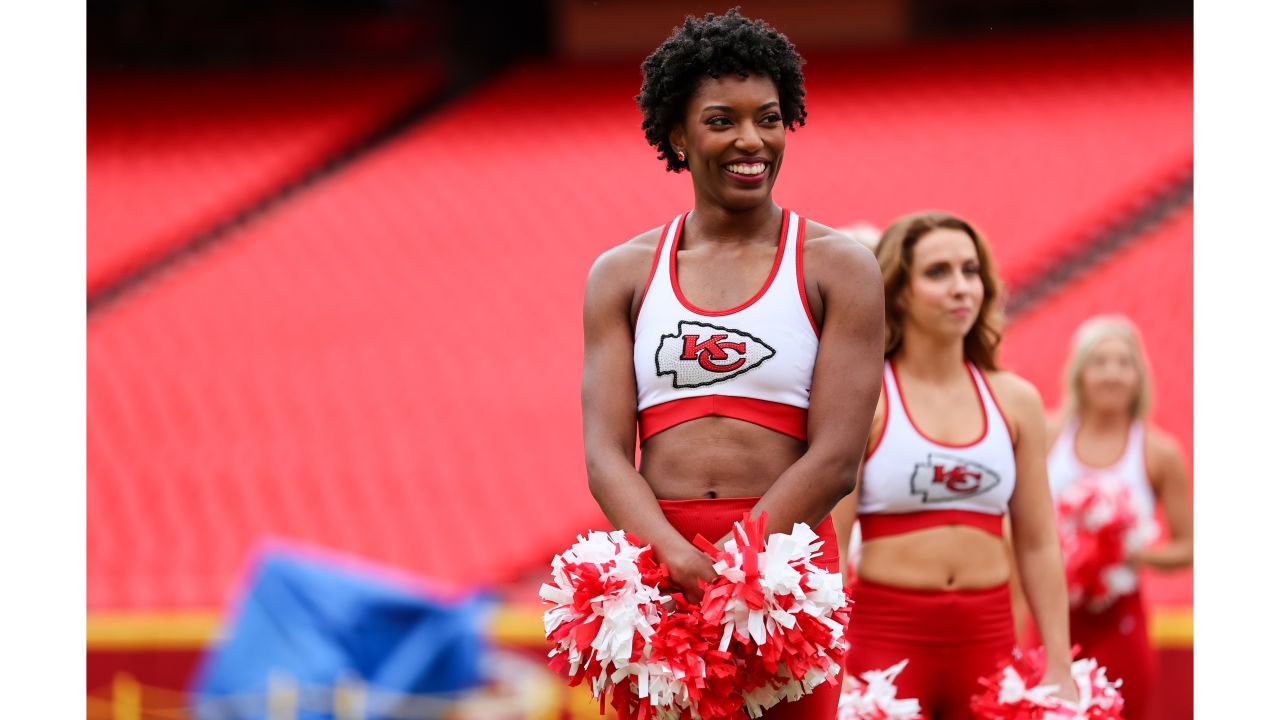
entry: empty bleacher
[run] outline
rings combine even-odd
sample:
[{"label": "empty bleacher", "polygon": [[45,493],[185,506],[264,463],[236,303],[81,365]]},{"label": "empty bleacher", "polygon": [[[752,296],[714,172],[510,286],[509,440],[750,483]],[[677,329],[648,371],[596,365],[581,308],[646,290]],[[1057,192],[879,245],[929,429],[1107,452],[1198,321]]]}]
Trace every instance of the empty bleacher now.
[{"label": "empty bleacher", "polygon": [[96,71],[89,82],[87,143],[88,177],[88,287],[92,293],[232,216],[299,177],[437,87],[443,79],[438,67],[392,70],[308,70]]},{"label": "empty bleacher", "polygon": [[[667,220],[691,202],[687,177],[667,174],[643,140],[633,99],[640,77],[637,67],[583,68],[538,61],[513,69],[228,234],[218,248],[89,317],[89,608],[209,608],[223,605],[249,549],[264,535],[281,535],[330,546],[448,581],[503,583],[539,570],[577,532],[604,522],[585,485],[578,403],[583,282],[598,253]],[[790,137],[786,165],[775,196],[781,203],[830,226],[866,219],[881,225],[905,211],[937,206],[969,216],[989,233],[1010,283],[1026,283],[1100,223],[1127,211],[1191,164],[1190,30],[1171,28],[1117,35],[1079,32],[986,44],[957,42],[810,60],[810,124]],[[198,133],[171,117],[145,149],[129,149],[132,133],[111,134],[90,103],[90,284],[194,232],[377,120],[421,86],[416,78],[351,83],[349,91],[369,100],[336,102],[323,132],[310,128],[295,99],[272,106],[269,93],[235,104],[216,122],[187,106]],[[1185,218],[1117,255],[1021,318],[1010,330],[1005,360],[1051,395],[1068,334],[1086,308],[1133,310],[1157,358],[1161,420],[1190,445],[1190,363],[1172,360],[1190,344],[1190,290],[1159,318],[1156,304],[1136,306],[1118,293],[1156,252],[1182,258],[1160,272],[1190,272],[1189,223]],[[236,128],[275,128],[255,145],[236,140]],[[248,109],[265,103],[269,123],[255,121]],[[318,77],[298,87],[327,87]]]}]

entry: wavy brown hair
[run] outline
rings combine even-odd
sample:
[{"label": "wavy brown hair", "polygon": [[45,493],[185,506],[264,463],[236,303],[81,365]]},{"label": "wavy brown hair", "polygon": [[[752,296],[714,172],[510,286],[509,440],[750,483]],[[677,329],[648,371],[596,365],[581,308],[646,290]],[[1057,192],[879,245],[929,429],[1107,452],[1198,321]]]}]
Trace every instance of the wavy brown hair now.
[{"label": "wavy brown hair", "polygon": [[875,248],[875,254],[881,268],[885,293],[885,357],[893,355],[901,345],[903,337],[903,318],[896,301],[908,282],[914,246],[923,236],[936,229],[952,229],[962,231],[973,240],[979,262],[979,274],[984,287],[984,297],[975,323],[964,339],[965,356],[983,370],[997,370],[997,350],[1001,340],[1004,319],[1000,303],[1002,288],[990,248],[984,236],[969,222],[957,216],[941,211],[926,211],[907,215],[897,219],[886,228]]}]

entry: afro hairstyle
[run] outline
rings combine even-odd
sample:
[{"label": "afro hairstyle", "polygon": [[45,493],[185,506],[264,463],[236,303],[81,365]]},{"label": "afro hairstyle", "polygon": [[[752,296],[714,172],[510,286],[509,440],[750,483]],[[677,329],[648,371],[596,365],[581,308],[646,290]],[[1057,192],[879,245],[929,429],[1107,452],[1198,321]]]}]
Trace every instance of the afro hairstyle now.
[{"label": "afro hairstyle", "polygon": [[771,77],[778,90],[782,117],[786,127],[792,130],[805,124],[803,60],[787,37],[763,21],[745,18],[734,8],[723,15],[708,13],[703,19],[690,16],[642,63],[643,83],[636,99],[643,116],[642,127],[648,142],[659,150],[658,158],[667,162],[667,171],[678,172],[687,167],[687,163],[679,159],[669,140],[670,132],[683,121],[688,101],[705,77],[719,78],[730,72],[744,78],[751,74]]}]

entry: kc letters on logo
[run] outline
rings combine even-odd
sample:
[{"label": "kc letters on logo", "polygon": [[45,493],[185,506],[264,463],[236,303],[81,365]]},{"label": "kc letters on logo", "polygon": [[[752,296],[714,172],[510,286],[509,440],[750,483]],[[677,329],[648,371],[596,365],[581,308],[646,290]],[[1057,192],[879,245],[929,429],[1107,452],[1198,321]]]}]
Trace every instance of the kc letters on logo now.
[{"label": "kc letters on logo", "polygon": [[659,376],[668,374],[673,376],[673,388],[698,387],[724,381],[754,369],[775,355],[776,351],[762,340],[744,331],[695,321],[680,321],[675,334],[662,334],[655,355],[656,371]]},{"label": "kc letters on logo", "polygon": [[926,462],[916,464],[911,480],[911,494],[922,496],[922,501],[926,503],[950,501],[972,497],[990,490],[999,484],[1000,478],[995,472],[983,466],[958,457],[935,453],[930,453]]}]

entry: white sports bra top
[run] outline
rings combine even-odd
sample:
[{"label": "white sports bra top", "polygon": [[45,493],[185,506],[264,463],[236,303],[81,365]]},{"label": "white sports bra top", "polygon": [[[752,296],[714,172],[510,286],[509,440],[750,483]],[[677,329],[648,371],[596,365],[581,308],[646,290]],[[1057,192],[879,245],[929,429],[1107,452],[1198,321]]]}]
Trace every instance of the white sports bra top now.
[{"label": "white sports bra top", "polygon": [[858,509],[863,539],[944,524],[968,524],[999,535],[1016,479],[1016,463],[1010,429],[981,371],[971,363],[965,363],[983,413],[983,428],[977,440],[959,445],[931,439],[917,428],[904,401],[892,359],[887,361],[884,370],[885,424],[880,437],[864,463]]},{"label": "white sports bra top", "polygon": [[780,236],[772,269],[764,284],[754,296],[735,308],[717,311],[698,308],[684,296],[679,287],[677,257],[686,213],[676,217],[663,231],[636,323],[633,353],[641,441],[678,424],[702,417],[714,415],[744,420],[803,440],[807,438],[807,408],[818,347],[818,332],[810,314],[804,289],[803,266],[804,218],[784,209]]},{"label": "white sports bra top", "polygon": [[1145,457],[1145,425],[1136,419],[1130,427],[1124,452],[1118,460],[1109,466],[1100,468],[1087,465],[1080,461],[1075,451],[1078,422],[1073,417],[1065,426],[1050,451],[1048,458],[1048,473],[1052,493],[1056,497],[1078,480],[1087,476],[1112,478],[1127,487],[1137,509],[1148,519],[1153,518],[1155,511],[1155,497],[1147,472]]}]

